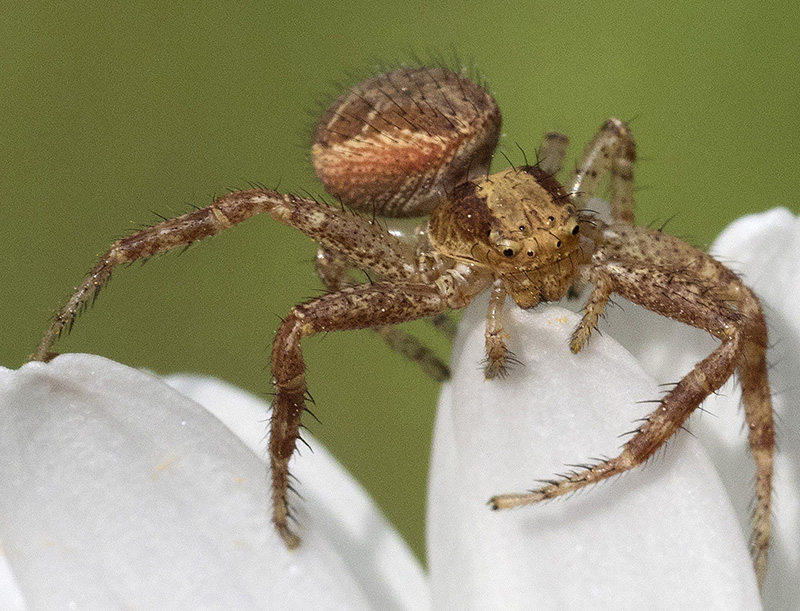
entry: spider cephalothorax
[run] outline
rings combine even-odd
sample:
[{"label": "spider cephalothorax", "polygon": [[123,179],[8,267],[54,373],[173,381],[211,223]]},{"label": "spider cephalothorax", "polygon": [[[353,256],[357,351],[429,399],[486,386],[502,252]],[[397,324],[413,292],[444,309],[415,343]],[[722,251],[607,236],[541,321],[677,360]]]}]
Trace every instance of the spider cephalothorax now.
[{"label": "spider cephalothorax", "polygon": [[486,268],[503,281],[505,288],[519,306],[525,308],[534,306],[541,301],[557,300],[563,296],[575,280],[580,256],[580,220],[574,205],[561,185],[536,165],[509,169],[459,185],[432,213],[428,225],[428,239],[436,252],[469,265]]},{"label": "spider cephalothorax", "polygon": [[[500,132],[500,110],[486,90],[459,74],[440,68],[403,68],[358,84],[332,104],[318,124],[312,148],[314,167],[327,190],[344,204],[364,214],[263,188],[233,192],[201,209],[161,223],[115,242],[56,316],[32,358],[48,361],[55,340],[106,282],[115,266],[185,245],[220,232],[263,211],[318,241],[317,270],[329,293],[294,307],[282,321],[274,340],[271,363],[275,393],[269,448],[272,474],[273,522],[289,548],[300,542],[289,526],[289,463],[298,439],[307,393],[301,339],[322,332],[370,327],[436,379],[446,379],[447,367],[415,339],[392,325],[426,317],[448,331],[446,311],[465,307],[479,294],[490,289],[486,328],[486,378],[505,374],[508,359],[501,316],[508,296],[523,309],[562,297],[577,281],[593,287],[569,347],[576,353],[586,344],[612,293],[617,293],[653,311],[704,330],[720,340],[719,346],[673,387],[615,457],[598,462],[526,493],[495,496],[489,503],[496,509],[534,503],[565,494],[621,473],[646,461],[685,421],[707,396],[738,371],[752,454],[757,467],[753,547],[756,575],[763,584],[769,539],[774,437],[772,406],[766,366],[767,326],[757,297],[731,271],[710,256],[665,233],[633,225],[634,139],[625,123],[609,118],[586,148],[564,187],[554,177],[564,161],[567,138],[555,132],[546,134],[536,165],[511,168],[489,175],[488,166]],[[612,222],[605,222],[585,209],[603,177],[609,177]],[[412,217],[431,216],[415,232],[392,232],[374,217]],[[356,283],[349,273],[357,268],[369,272],[370,282]]]}]

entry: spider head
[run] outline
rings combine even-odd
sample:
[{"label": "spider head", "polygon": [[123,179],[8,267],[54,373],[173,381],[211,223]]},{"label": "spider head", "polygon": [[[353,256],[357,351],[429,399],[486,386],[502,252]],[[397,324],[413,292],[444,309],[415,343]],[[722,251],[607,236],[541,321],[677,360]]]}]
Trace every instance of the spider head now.
[{"label": "spider head", "polygon": [[580,228],[579,217],[566,191],[553,177],[533,165],[504,170],[488,177],[462,184],[433,211],[429,224],[429,237],[435,249],[442,254],[464,262],[489,268],[496,276],[504,279],[509,293],[521,307],[530,307],[541,301],[561,298],[573,281],[577,270],[577,253],[580,243]]}]

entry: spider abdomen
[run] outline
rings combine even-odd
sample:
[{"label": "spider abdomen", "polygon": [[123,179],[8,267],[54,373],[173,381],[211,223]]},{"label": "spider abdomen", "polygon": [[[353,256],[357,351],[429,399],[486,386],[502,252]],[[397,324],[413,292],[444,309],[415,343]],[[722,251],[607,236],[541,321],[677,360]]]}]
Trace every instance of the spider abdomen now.
[{"label": "spider abdomen", "polygon": [[334,102],[318,122],[312,147],[312,162],[327,191],[354,209],[389,217],[408,217],[428,215],[444,193],[464,181],[487,172],[500,133],[501,112],[488,92],[463,76],[442,68],[403,68],[371,79],[354,87]]}]

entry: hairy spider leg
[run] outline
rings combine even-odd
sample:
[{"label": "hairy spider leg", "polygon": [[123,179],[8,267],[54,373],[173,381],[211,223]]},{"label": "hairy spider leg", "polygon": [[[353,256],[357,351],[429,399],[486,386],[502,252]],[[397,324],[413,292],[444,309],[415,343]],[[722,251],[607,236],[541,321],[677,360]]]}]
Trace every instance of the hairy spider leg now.
[{"label": "hairy spider leg", "polygon": [[611,118],[604,122],[594,137],[586,146],[576,167],[573,179],[568,189],[579,210],[586,209],[589,201],[595,193],[600,182],[606,174],[610,172],[610,189],[611,211],[613,221],[634,224],[634,210],[635,206],[633,176],[633,166],[635,162],[635,144],[631,130],[626,124],[618,119]]},{"label": "hairy spider leg", "polygon": [[[399,328],[390,326],[386,326],[373,329],[386,343],[390,348],[418,365],[424,373],[437,382],[446,381],[450,376],[449,368],[434,352],[415,336]],[[356,284],[349,274],[354,268],[345,257],[323,246],[319,246],[316,261],[316,272],[329,292],[336,292],[346,286]],[[427,319],[438,329],[450,338],[447,323],[454,327],[449,317],[443,314],[439,314],[435,317]]]},{"label": "hairy spider leg", "polygon": [[738,375],[742,390],[742,401],[748,426],[748,441],[756,466],[756,504],[752,518],[753,532],[752,546],[755,570],[760,588],[763,586],[768,564],[767,554],[771,533],[771,498],[775,441],[772,400],[769,382],[766,356],[767,340],[767,329],[760,303],[750,289],[745,286],[731,285],[729,298],[738,305],[747,329],[743,351],[738,366]]},{"label": "hairy spider leg", "polygon": [[771,493],[774,447],[774,422],[765,355],[767,344],[766,324],[757,298],[736,275],[710,256],[669,235],[656,230],[619,224],[604,230],[607,242],[593,257],[590,279],[597,283],[585,311],[583,320],[573,336],[571,347],[576,352],[582,348],[610,294],[614,292],[652,311],[708,332],[722,342],[708,357],[697,364],[662,400],[623,448],[619,455],[527,493],[498,495],[489,501],[493,508],[510,508],[556,497],[619,474],[643,463],[677,431],[703,400],[722,386],[738,368],[746,419],[749,429],[749,443],[756,465],[756,507],[753,518],[753,560],[759,587],[764,583],[771,526]]},{"label": "hairy spider leg", "polygon": [[495,279],[490,294],[485,331],[485,348],[487,359],[484,373],[485,379],[491,379],[497,376],[502,377],[506,376],[509,358],[513,359],[506,346],[504,339],[505,333],[503,327],[503,310],[507,293],[503,279]]},{"label": "hairy spider leg", "polygon": [[574,330],[570,342],[570,348],[573,353],[578,353],[587,342],[591,334],[596,327],[599,319],[606,307],[613,291],[613,284],[608,275],[594,269],[590,269],[584,278],[582,273],[581,278],[592,285],[592,290],[584,306],[582,319]]},{"label": "hairy spider leg", "polygon": [[278,221],[296,228],[322,244],[330,247],[387,279],[403,279],[415,273],[414,253],[410,248],[378,226],[355,214],[311,200],[264,189],[255,189],[230,193],[215,200],[211,205],[157,224],[115,242],[95,265],[68,301],[56,314],[35,352],[31,355],[30,360],[48,361],[55,356],[51,349],[65,329],[69,330],[88,303],[94,300],[101,289],[108,282],[114,267],[191,244],[201,239],[213,236],[258,214],[266,212]]},{"label": "hairy spider leg", "polygon": [[448,297],[449,290],[443,286],[405,282],[379,283],[352,286],[294,307],[283,321],[277,333],[272,350],[272,369],[275,385],[269,449],[271,465],[274,525],[288,547],[293,548],[299,544],[299,537],[289,528],[290,511],[287,496],[289,489],[289,461],[295,450],[300,431],[302,414],[305,410],[306,380],[301,345],[302,338],[321,332],[382,327],[435,315],[456,306],[464,307]]}]

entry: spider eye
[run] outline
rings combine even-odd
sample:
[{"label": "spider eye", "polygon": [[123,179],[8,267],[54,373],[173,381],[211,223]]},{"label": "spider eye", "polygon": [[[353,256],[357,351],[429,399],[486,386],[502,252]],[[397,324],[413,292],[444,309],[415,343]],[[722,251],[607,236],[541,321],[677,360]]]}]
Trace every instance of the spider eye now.
[{"label": "spider eye", "polygon": [[556,247],[559,248],[562,246],[562,241],[560,240],[558,240],[556,244]]},{"label": "spider eye", "polygon": [[576,235],[579,233],[580,227],[578,224],[576,224],[571,233],[573,234],[571,235]]},{"label": "spider eye", "polygon": [[499,251],[507,258],[511,258],[515,256],[519,251],[521,247],[520,242],[506,238],[498,241],[496,245]]},{"label": "spider eye", "polygon": [[526,228],[524,225],[520,225],[519,227],[519,231],[522,232],[523,232],[527,229]]}]

